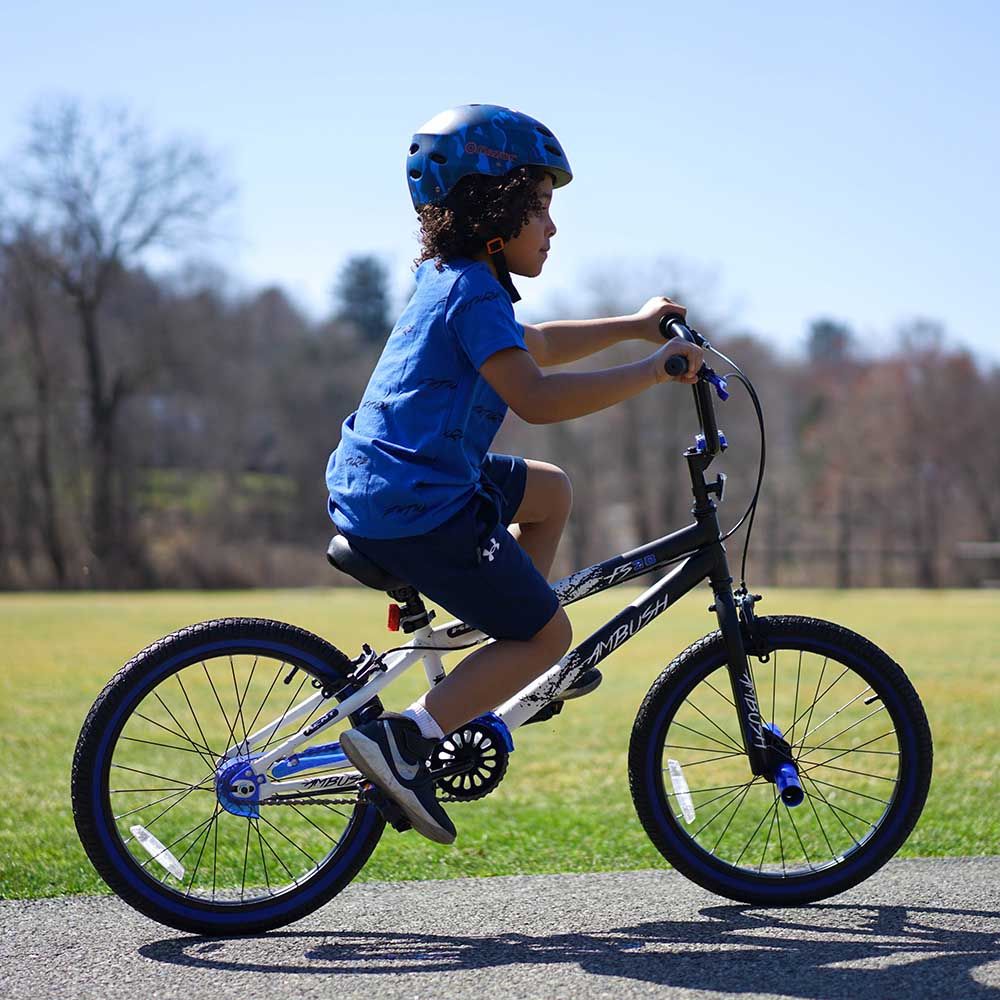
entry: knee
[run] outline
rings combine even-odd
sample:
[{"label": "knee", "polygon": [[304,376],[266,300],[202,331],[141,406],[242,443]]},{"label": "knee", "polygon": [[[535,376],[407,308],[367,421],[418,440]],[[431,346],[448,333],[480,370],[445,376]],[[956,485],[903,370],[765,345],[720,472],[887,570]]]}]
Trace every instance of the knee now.
[{"label": "knee", "polygon": [[571,643],[573,634],[572,625],[564,609],[560,606],[548,623],[533,636],[532,643],[537,645],[540,652],[544,653],[547,661],[553,663],[559,660],[569,648]]},{"label": "knee", "polygon": [[573,502],[573,489],[569,476],[560,468],[553,466],[551,477],[551,495],[553,507],[553,513],[564,520],[569,517]]}]

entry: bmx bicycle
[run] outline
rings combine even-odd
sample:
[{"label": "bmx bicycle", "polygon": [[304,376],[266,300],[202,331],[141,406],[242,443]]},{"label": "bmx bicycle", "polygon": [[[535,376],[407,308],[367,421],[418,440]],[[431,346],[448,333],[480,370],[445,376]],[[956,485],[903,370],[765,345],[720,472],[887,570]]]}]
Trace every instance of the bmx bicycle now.
[{"label": "bmx bicycle", "polygon": [[[560,713],[570,685],[705,580],[711,587],[718,628],[679,654],[653,682],[635,717],[628,756],[628,782],[640,821],[658,851],[680,872],[716,894],[753,904],[787,906],[823,899],[865,880],[896,853],[914,826],[925,802],[932,768],[931,734],[918,696],[900,666],[869,640],[837,624],[802,616],[758,616],[745,580],[734,590],[724,542],[755,510],[764,473],[764,419],[751,381],[685,322],[665,316],[660,329],[719,353],[750,393],[760,423],[761,458],[754,498],[736,525],[723,535],[716,512],[725,492],[725,474],[707,482],[705,472],[728,445],[717,424],[712,393],[727,398],[726,380],[704,365],[692,389],[700,431],[684,455],[692,481],[694,523],[553,583],[562,606],[665,568],[669,571],[515,697],[441,740],[429,763],[442,801],[469,801],[487,796],[504,777],[518,728]],[[442,655],[492,640],[459,620],[436,626],[416,589],[391,577],[335,535],[327,556],[342,571],[391,596],[389,628],[409,635],[409,641],[378,652],[367,642],[353,658],[301,627],[264,619],[230,618],[190,625],[153,643],[126,663],[100,693],[82,728],[71,771],[73,811],[79,836],[95,869],[121,898],[151,918],[182,930],[222,935],[260,932],[302,918],[342,891],[368,860],[387,823],[404,830],[406,818],[350,765],[336,739],[337,733],[381,714],[380,692],[419,661],[431,686],[445,677]],[[671,375],[685,371],[686,358],[674,356],[666,364]]]}]

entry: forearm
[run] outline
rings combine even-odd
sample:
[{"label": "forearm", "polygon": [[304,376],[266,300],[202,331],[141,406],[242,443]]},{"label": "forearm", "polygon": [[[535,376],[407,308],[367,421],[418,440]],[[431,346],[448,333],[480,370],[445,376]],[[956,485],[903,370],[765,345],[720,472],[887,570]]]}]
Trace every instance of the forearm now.
[{"label": "forearm", "polygon": [[622,341],[637,337],[634,316],[623,316],[610,318],[596,319],[553,321],[537,324],[537,329],[543,334],[545,347],[543,362],[545,366],[558,365],[589,356]]},{"label": "forearm", "polygon": [[639,361],[601,371],[578,373],[574,372],[543,374],[531,394],[531,408],[529,413],[520,414],[531,423],[553,423],[578,417],[598,411],[635,396],[657,383],[657,378],[651,359],[647,357]]}]

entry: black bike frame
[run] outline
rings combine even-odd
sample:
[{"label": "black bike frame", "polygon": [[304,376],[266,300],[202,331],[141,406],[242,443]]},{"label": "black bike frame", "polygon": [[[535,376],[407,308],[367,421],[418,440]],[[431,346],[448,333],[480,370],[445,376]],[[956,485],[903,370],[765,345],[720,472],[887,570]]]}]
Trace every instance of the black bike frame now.
[{"label": "black bike frame", "polygon": [[[519,704],[537,710],[544,706],[573,679],[597,664],[702,581],[709,580],[715,597],[713,607],[726,648],[728,672],[743,743],[753,774],[768,776],[773,768],[771,744],[760,713],[753,675],[748,663],[746,645],[713,495],[721,499],[726,478],[722,474],[712,483],[705,483],[704,472],[725,446],[720,439],[709,383],[701,379],[693,388],[702,439],[683,454],[689,467],[695,503],[692,509],[694,524],[577,572],[551,585],[564,606],[681,560],[678,566],[567,654],[539,686],[518,697]],[[697,343],[687,328],[675,321],[676,334]],[[456,635],[471,627],[462,625],[448,632]]]}]

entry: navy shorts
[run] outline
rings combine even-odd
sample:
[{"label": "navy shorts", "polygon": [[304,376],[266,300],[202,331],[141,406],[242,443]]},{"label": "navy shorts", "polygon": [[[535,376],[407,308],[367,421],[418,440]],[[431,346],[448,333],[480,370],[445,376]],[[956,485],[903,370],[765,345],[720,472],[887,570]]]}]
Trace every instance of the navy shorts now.
[{"label": "navy shorts", "polygon": [[527,474],[527,464],[519,457],[488,453],[483,464],[483,484],[494,499],[479,493],[446,522],[420,535],[388,539],[370,539],[342,532],[360,552],[384,570],[405,581],[460,620],[497,639],[528,640],[550,621],[560,605],[557,596],[530,558],[506,528],[513,521],[524,494]]}]

